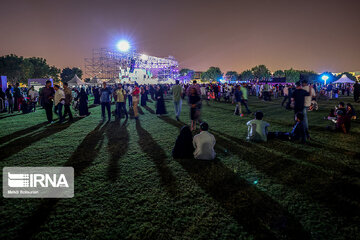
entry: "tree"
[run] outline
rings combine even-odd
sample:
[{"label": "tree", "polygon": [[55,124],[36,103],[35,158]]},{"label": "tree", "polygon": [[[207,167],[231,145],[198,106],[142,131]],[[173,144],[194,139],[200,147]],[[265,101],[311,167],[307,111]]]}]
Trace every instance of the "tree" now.
[{"label": "tree", "polygon": [[55,80],[58,79],[58,75],[61,71],[54,66],[50,67],[47,63],[45,59],[41,58],[34,57],[28,58],[19,57],[16,55],[13,54],[0,57],[0,74],[7,76],[9,83],[13,84],[17,82],[27,83],[28,79],[33,78],[46,78],[53,77]]},{"label": "tree", "polygon": [[280,70],[278,70],[274,72],[273,77],[276,78],[281,78],[285,77],[285,75],[284,71]]},{"label": "tree", "polygon": [[228,71],[225,75],[226,79],[229,81],[236,81],[238,78],[238,73],[235,71]]},{"label": "tree", "polygon": [[243,81],[250,81],[254,79],[254,78],[253,74],[251,70],[247,70],[243,71],[240,75],[240,80]]},{"label": "tree", "polygon": [[60,69],[56,68],[55,66],[51,66],[49,70],[49,74],[50,78],[51,78],[56,82],[60,81],[60,76],[59,78],[60,73]]},{"label": "tree", "polygon": [[218,81],[222,78],[223,74],[220,69],[219,67],[210,67],[208,70],[201,75],[201,79],[204,80],[204,79],[209,81]]},{"label": "tree", "polygon": [[300,80],[300,72],[295,70],[291,68],[291,69],[283,71],[285,72],[286,81],[289,82],[296,82]]},{"label": "tree", "polygon": [[256,66],[251,69],[253,74],[256,79],[261,80],[266,80],[270,79],[271,74],[267,67],[264,65],[259,65],[257,66]]},{"label": "tree", "polygon": [[73,66],[72,71],[75,77],[76,74],[79,78],[82,78],[83,73],[81,69],[76,67],[74,67]]},{"label": "tree", "polygon": [[61,80],[64,84],[65,83],[69,81],[74,77],[72,69],[71,69],[68,67],[67,67],[63,69],[60,75]]},{"label": "tree", "polygon": [[23,57],[19,57],[16,55],[12,54],[10,55],[2,56],[0,59],[0,75],[4,75],[8,77],[7,78],[10,84],[13,84],[19,81],[21,77],[22,73],[22,71],[21,67],[24,60]]},{"label": "tree", "polygon": [[61,79],[62,82],[64,83],[70,81],[76,74],[80,79],[82,76],[82,70],[76,67],[71,68],[67,67],[63,69],[60,75]]},{"label": "tree", "polygon": [[33,66],[33,78],[48,78],[49,76],[50,67],[46,62],[46,60],[42,58],[33,57],[28,59]]}]

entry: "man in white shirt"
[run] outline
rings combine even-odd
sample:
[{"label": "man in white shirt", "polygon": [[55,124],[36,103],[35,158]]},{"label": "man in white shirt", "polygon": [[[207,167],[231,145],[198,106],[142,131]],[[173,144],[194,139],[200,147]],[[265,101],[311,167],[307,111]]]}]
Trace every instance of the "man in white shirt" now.
[{"label": "man in white shirt", "polygon": [[62,113],[62,109],[64,104],[65,104],[65,95],[63,90],[61,89],[60,89],[59,85],[55,85],[54,88],[55,89],[54,102],[55,107],[57,110],[59,117],[59,121],[60,123],[64,121],[64,117]]},{"label": "man in white shirt", "polygon": [[34,86],[31,86],[30,90],[28,92],[28,96],[30,99],[31,104],[33,108],[34,113],[36,109],[36,107],[37,99],[39,95],[37,91],[34,90]]},{"label": "man in white shirt", "polygon": [[214,136],[208,132],[208,128],[209,128],[208,124],[206,122],[202,122],[200,125],[200,133],[194,136],[193,141],[193,145],[195,149],[194,153],[194,157],[195,159],[206,160],[211,160],[215,159],[216,155],[214,148],[216,141]]},{"label": "man in white shirt", "polygon": [[259,111],[255,113],[255,119],[251,120],[252,121],[247,122],[248,130],[248,135],[246,139],[250,141],[259,142],[267,142],[267,137],[268,129],[267,129],[270,125],[270,124],[262,120],[263,118],[263,113],[260,111]]}]

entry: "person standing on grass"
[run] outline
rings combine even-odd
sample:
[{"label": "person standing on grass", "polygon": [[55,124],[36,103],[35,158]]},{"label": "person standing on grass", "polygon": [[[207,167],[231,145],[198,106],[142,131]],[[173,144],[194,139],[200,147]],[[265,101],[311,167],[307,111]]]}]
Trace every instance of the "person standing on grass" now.
[{"label": "person standing on grass", "polygon": [[214,152],[214,147],[216,143],[215,137],[211,134],[208,131],[209,126],[206,122],[202,122],[200,125],[200,133],[194,136],[193,141],[193,145],[195,149],[194,153],[194,157],[195,159],[204,160],[211,160],[215,159],[216,155],[215,150]]},{"label": "person standing on grass", "polygon": [[302,82],[302,89],[309,93],[309,96],[305,96],[304,103],[303,116],[304,114],[304,126],[307,132],[309,128],[308,121],[307,111],[311,105],[312,99],[314,96],[315,98],[315,93],[314,89],[310,86],[309,85],[307,80],[305,78]]},{"label": "person standing on grass", "polygon": [[283,108],[284,103],[289,99],[289,87],[287,83],[283,89],[283,93],[284,97],[281,105]]},{"label": "person standing on grass", "polygon": [[139,101],[140,89],[137,83],[135,83],[134,88],[133,88],[131,93],[132,97],[132,102],[133,106],[134,116],[136,120],[139,118],[138,115],[138,107]]},{"label": "person standing on grass", "polygon": [[242,95],[242,91],[240,90],[240,86],[237,86],[235,90],[234,96],[234,100],[236,105],[234,113],[234,115],[240,115],[240,117],[241,117],[245,116],[242,113],[241,105]]},{"label": "person standing on grass", "polygon": [[65,95],[63,90],[61,90],[59,85],[55,85],[54,87],[55,91],[54,98],[54,103],[57,110],[57,114],[59,115],[59,121],[61,124],[64,120],[64,118],[62,112],[63,105],[65,104]]},{"label": "person standing on grass", "polygon": [[19,83],[17,83],[16,82],[15,87],[13,90],[14,104],[14,110],[16,111],[20,111],[19,104],[19,100],[21,96],[20,88],[19,87]]},{"label": "person standing on grass", "polygon": [[252,113],[251,112],[250,109],[249,109],[247,104],[248,102],[248,91],[246,87],[242,86],[240,86],[240,89],[242,93],[241,104],[245,106],[246,109],[248,114]]},{"label": "person standing on grass", "polygon": [[201,90],[199,84],[198,85],[196,80],[194,80],[192,85],[189,86],[186,90],[186,95],[189,96],[191,95],[191,89],[193,89],[193,88],[197,91],[197,95],[201,96],[199,95],[201,95]]},{"label": "person standing on grass", "polygon": [[108,121],[111,121],[111,96],[112,92],[110,88],[108,87],[106,82],[103,83],[103,88],[100,89],[100,99],[102,114],[102,122],[104,122],[106,120],[105,115],[105,109],[106,109],[108,117]]},{"label": "person standing on grass", "polygon": [[85,117],[91,114],[89,112],[88,109],[88,95],[85,90],[84,88],[81,88],[78,98],[79,98],[79,113],[80,117]]},{"label": "person standing on grass", "polygon": [[116,110],[117,118],[121,119],[122,115],[122,112],[124,112],[127,120],[128,118],[128,114],[126,108],[126,91],[123,89],[121,83],[120,85],[119,83],[118,88],[115,93],[116,93],[117,98],[116,99]]},{"label": "person standing on grass", "polygon": [[46,112],[47,119],[49,124],[52,124],[53,122],[53,115],[52,111],[54,94],[55,94],[55,91],[53,87],[51,87],[51,82],[49,79],[47,82],[46,80],[46,85],[42,90],[40,97],[43,103],[44,108]]},{"label": "person standing on grass", "polygon": [[163,93],[164,95],[164,91],[160,84],[159,86],[158,84],[155,95],[156,101],[156,113],[159,117],[160,116],[167,113],[166,110],[164,98]]},{"label": "person standing on grass", "polygon": [[182,98],[181,100],[182,92],[183,92],[182,88],[179,84],[179,80],[176,80],[176,84],[172,87],[173,101],[174,102],[175,114],[177,121],[180,121],[179,117],[180,117],[181,110],[182,106]]},{"label": "person standing on grass", "polygon": [[133,107],[132,94],[133,89],[131,85],[129,84],[127,87],[128,103],[129,109]]},{"label": "person standing on grass", "polygon": [[355,102],[358,102],[359,101],[360,93],[360,85],[359,80],[357,81],[356,82],[353,87],[354,99]]},{"label": "person standing on grass", "polygon": [[36,110],[36,106],[38,101],[39,93],[39,92],[34,89],[34,85],[33,87],[32,85],[28,93],[28,98],[29,96],[31,104],[33,108],[34,113]]},{"label": "person standing on grass", "polygon": [[201,101],[201,99],[197,92],[195,88],[192,88],[191,90],[191,94],[188,99],[190,107],[191,128],[191,131],[196,130],[196,122],[199,120],[200,116],[200,112],[199,105]]},{"label": "person standing on grass", "polygon": [[65,119],[66,115],[69,115],[69,121],[73,121],[73,116],[70,107],[73,98],[72,97],[72,92],[70,88],[68,87],[68,83],[65,83],[63,84],[64,88],[65,99],[64,110],[64,117]]},{"label": "person standing on grass", "polygon": [[[307,90],[302,89],[301,83],[299,81],[297,82],[296,83],[296,88],[292,94],[292,98],[291,99],[294,106],[294,111],[295,115],[299,112],[303,113],[302,114],[302,118],[304,118],[304,114],[303,114],[305,106],[305,98],[306,96],[310,96],[309,92],[305,91]],[[310,138],[309,134],[308,129],[305,128],[307,136],[307,138]],[[302,124],[304,124],[303,122],[302,120]]]},{"label": "person standing on grass", "polygon": [[14,106],[14,101],[13,94],[11,90],[11,85],[8,85],[8,87],[5,92],[5,94],[8,104],[8,111],[9,115],[11,113],[12,115]]}]

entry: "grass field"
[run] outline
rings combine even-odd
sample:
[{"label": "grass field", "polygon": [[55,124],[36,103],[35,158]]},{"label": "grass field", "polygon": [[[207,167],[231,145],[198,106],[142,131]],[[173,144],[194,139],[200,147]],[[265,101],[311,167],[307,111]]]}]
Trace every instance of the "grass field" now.
[{"label": "grass field", "polygon": [[[171,151],[180,127],[189,121],[189,109],[184,103],[180,123],[175,120],[171,100],[166,101],[168,116],[158,117],[154,114],[154,103],[148,103],[148,107],[141,109],[140,121],[132,120],[100,124],[100,107],[92,107],[90,116],[73,122],[48,126],[44,122],[46,118],[43,110],[25,115],[0,114],[0,149],[1,167],[20,166],[73,166],[75,170],[75,197],[70,199],[1,199],[1,212],[0,239],[32,238],[37,239],[360,239],[360,121],[353,122],[350,134],[331,133],[325,129],[331,123],[322,119],[337,102],[335,101],[321,101],[319,111],[309,113],[310,131],[312,139],[307,145],[303,145],[277,140],[259,144],[245,142],[246,130],[245,124],[252,116],[239,117],[233,115],[233,104],[213,103],[209,107],[204,104],[202,118],[208,122],[217,142],[216,146],[217,160],[211,163],[192,160],[174,160],[171,156]],[[251,97],[249,105],[252,111],[262,110],[273,131],[289,131],[293,123],[293,113],[280,108],[280,99],[270,102],[263,102]],[[356,104],[355,108],[360,111],[360,104]],[[345,97],[344,102],[353,101]]]}]

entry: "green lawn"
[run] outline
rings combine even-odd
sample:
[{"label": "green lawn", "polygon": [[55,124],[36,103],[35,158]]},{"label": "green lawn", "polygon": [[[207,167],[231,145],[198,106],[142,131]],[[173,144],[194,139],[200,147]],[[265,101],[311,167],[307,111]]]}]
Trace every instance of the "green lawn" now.
[{"label": "green lawn", "polygon": [[[360,233],[360,121],[353,122],[350,134],[331,133],[325,129],[331,122],[322,119],[336,103],[336,101],[320,101],[320,111],[309,113],[310,131],[312,139],[309,144],[303,145],[277,140],[260,144],[247,143],[245,139],[247,129],[245,124],[252,116],[239,117],[232,114],[234,105],[216,102],[203,107],[202,118],[209,123],[212,132],[216,138],[217,161],[208,163],[191,160],[174,160],[171,156],[171,151],[180,127],[189,121],[189,109],[184,103],[180,122],[175,121],[172,104],[169,99],[167,103],[168,116],[158,117],[154,114],[154,103],[148,103],[149,107],[141,109],[140,121],[132,120],[100,124],[100,107],[91,107],[91,116],[77,120],[72,124],[56,124],[49,126],[44,123],[46,118],[43,110],[25,115],[9,116],[5,114],[0,114],[0,150],[1,166],[73,166],[75,170],[75,197],[71,199],[1,199],[1,212],[0,239],[32,238],[37,239],[359,239]],[[293,121],[293,113],[280,107],[280,99],[270,102],[262,102],[254,98],[249,98],[251,111],[262,110],[273,131],[290,131]],[[355,109],[360,110],[360,104],[355,104]],[[345,97],[344,102],[353,101]]]}]

